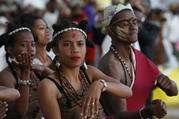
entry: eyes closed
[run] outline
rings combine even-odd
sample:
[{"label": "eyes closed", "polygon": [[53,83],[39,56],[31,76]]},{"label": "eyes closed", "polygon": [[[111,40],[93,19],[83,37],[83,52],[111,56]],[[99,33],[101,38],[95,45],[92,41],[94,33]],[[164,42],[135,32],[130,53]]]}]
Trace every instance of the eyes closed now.
[{"label": "eyes closed", "polygon": [[122,21],[122,26],[126,27],[132,25],[137,25],[137,19],[129,19],[131,20],[126,20]]}]

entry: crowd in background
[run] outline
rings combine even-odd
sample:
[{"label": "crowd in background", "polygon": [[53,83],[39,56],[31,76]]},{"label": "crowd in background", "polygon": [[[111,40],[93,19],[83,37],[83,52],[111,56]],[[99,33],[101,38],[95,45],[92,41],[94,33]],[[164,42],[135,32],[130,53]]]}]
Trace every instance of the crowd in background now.
[{"label": "crowd in background", "polygon": [[[88,39],[88,45],[91,47],[87,47],[87,52],[85,58],[86,63],[93,66],[97,67],[100,59],[109,49],[111,42],[111,40],[107,34],[102,22],[103,22],[103,14],[104,8],[111,4],[116,5],[119,3],[124,3],[130,2],[133,8],[135,14],[137,18],[138,28],[139,26],[138,40],[137,44],[133,44],[134,47],[138,49],[148,58],[158,66],[161,66],[169,68],[178,67],[179,55],[179,26],[178,28],[179,20],[179,3],[172,3],[169,7],[165,9],[157,8],[151,8],[151,4],[149,0],[113,0],[109,2],[104,3],[99,0],[48,0],[44,1],[45,7],[41,7],[28,3],[24,4],[26,0],[0,0],[0,35],[6,32],[8,22],[16,21],[20,19],[24,13],[31,13],[36,15],[43,19],[47,25],[49,30],[49,42],[52,38],[53,29],[52,28],[53,24],[58,24],[66,20],[70,20],[74,22],[79,22],[82,20],[87,20],[89,24],[86,32]],[[0,52],[0,70],[3,70],[7,66],[4,47],[1,47]],[[52,51],[46,53],[51,58],[47,61],[51,62],[50,59],[54,59],[55,55]],[[1,104],[6,105],[6,102]],[[46,45],[43,46],[46,47]]]},{"label": "crowd in background", "polygon": [[[105,29],[102,25],[103,16],[103,12],[104,8],[111,4],[108,2],[106,3],[98,1],[92,0],[84,0],[86,1],[78,0],[51,0],[42,2],[47,6],[42,7],[23,1],[18,0],[16,1],[12,0],[2,1],[0,3],[0,29],[1,35],[6,29],[6,23],[8,22],[17,20],[23,13],[33,13],[38,15],[42,17],[46,22],[50,30],[50,36],[52,36],[52,25],[66,19],[69,19],[73,21],[78,22],[83,19],[87,19],[89,23],[88,30],[87,29],[88,38],[94,43],[94,48],[87,48],[86,63],[97,66],[99,58],[109,49],[110,39],[106,36]],[[146,1],[138,0],[134,2],[131,0],[129,2],[136,7],[142,12],[143,16],[141,20],[142,26],[141,34],[139,32],[139,43],[141,51],[150,59],[156,63],[156,64],[171,67],[177,66],[177,62],[176,58],[178,59],[178,46],[179,37],[178,32],[177,34],[178,29],[177,25],[179,21],[179,7],[178,3],[172,3],[168,8],[164,10],[159,8],[150,8],[150,1]],[[116,4],[120,2],[120,0],[112,0],[112,4]],[[144,30],[145,34],[146,32],[145,39],[142,35]],[[2,50],[0,55],[3,56]],[[1,64],[4,64],[3,59]],[[128,1],[121,1],[124,2],[128,2]]]}]

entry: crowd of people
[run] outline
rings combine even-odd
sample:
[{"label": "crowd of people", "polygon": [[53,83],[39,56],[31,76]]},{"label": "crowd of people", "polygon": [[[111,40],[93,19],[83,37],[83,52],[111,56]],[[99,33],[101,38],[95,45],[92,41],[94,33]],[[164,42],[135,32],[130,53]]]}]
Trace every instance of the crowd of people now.
[{"label": "crowd of people", "polygon": [[[111,5],[101,7],[99,3],[95,0],[75,1],[61,0],[63,1],[49,0],[45,10],[40,10],[31,6],[22,6],[16,1],[10,2],[4,1],[0,2],[1,9],[0,12],[0,47],[4,50],[1,54],[0,60],[5,61],[0,64],[0,118],[13,119],[107,119],[142,119],[154,117],[161,118],[167,115],[167,111],[166,103],[160,99],[150,100],[152,88],[158,87],[162,90],[169,96],[176,96],[178,93],[177,85],[173,80],[159,71],[158,65],[170,66],[175,60],[177,64],[177,59],[168,57],[169,54],[173,56],[172,52],[166,52],[164,47],[167,43],[162,42],[167,40],[163,38],[165,30],[168,30],[166,26],[167,19],[164,15],[164,11],[160,9],[150,9],[139,0],[135,2],[131,0],[126,0],[124,4],[117,0],[113,0]],[[177,6],[174,12],[179,13]],[[10,4],[13,9],[7,9]],[[172,42],[172,45],[177,45],[177,42]]]}]

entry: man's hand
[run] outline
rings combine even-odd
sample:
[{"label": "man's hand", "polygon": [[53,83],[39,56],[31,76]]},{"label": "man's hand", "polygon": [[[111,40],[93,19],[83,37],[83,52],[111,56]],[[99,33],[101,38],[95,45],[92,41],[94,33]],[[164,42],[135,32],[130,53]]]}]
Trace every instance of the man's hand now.
[{"label": "man's hand", "polygon": [[157,100],[152,101],[151,108],[151,110],[153,114],[154,115],[159,118],[160,118],[164,117],[167,113],[167,108],[165,102],[161,100],[157,99]]},{"label": "man's hand", "polygon": [[152,116],[156,116],[157,118],[161,118],[165,116],[167,114],[167,110],[165,102],[161,100],[157,99],[158,100],[153,100],[151,104],[152,105],[150,105],[146,107],[141,111],[142,117],[147,118]]},{"label": "man's hand", "polygon": [[176,83],[172,80],[171,80],[166,76],[164,74],[160,74],[157,79],[157,86],[161,88],[168,96],[176,96],[178,93],[178,91]]}]

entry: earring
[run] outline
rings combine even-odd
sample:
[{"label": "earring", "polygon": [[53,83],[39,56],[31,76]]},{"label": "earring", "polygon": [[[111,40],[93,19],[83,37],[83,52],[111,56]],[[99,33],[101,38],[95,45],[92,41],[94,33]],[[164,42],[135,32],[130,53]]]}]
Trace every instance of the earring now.
[{"label": "earring", "polygon": [[60,67],[60,63],[58,62],[56,62],[56,66],[59,68]]},{"label": "earring", "polygon": [[54,60],[55,62],[56,67],[59,68],[60,66],[60,62],[58,60],[58,56],[56,56]]},{"label": "earring", "polygon": [[86,70],[88,68],[86,62],[83,63],[83,64]]}]

